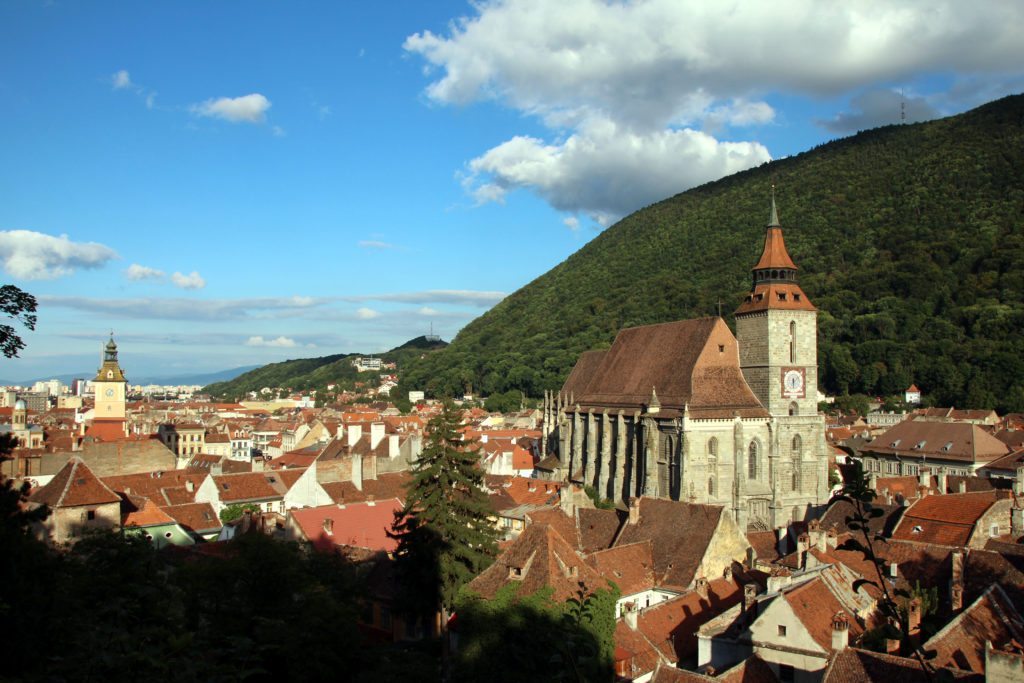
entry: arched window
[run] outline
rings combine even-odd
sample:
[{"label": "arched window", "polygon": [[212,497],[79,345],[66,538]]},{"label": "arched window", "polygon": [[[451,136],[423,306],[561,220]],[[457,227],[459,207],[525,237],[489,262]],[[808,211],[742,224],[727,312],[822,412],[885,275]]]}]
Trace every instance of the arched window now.
[{"label": "arched window", "polygon": [[797,434],[793,436],[792,445],[792,454],[795,458],[799,458],[802,454],[802,440],[801,435]]},{"label": "arched window", "polygon": [[707,447],[707,454],[709,459],[717,457],[718,449],[718,441],[716,437],[712,437],[708,440]]},{"label": "arched window", "polygon": [[759,450],[757,441],[755,440],[750,443],[748,451],[748,479],[757,479],[758,475],[758,452]]},{"label": "arched window", "polygon": [[795,347],[796,329],[796,325],[795,321],[791,321],[790,326],[790,341],[789,345],[790,357],[790,361],[791,363],[795,362]]},{"label": "arched window", "polygon": [[791,416],[795,416],[799,414],[799,407],[797,402],[794,401],[789,404],[788,414]]},{"label": "arched window", "polygon": [[708,482],[708,493],[709,497],[713,497],[715,494],[715,484],[714,477],[709,477]]},{"label": "arched window", "polygon": [[791,491],[799,491],[801,487],[801,466],[800,464],[802,452],[802,437],[798,434],[792,438],[791,453],[792,462],[791,464],[792,470]]}]

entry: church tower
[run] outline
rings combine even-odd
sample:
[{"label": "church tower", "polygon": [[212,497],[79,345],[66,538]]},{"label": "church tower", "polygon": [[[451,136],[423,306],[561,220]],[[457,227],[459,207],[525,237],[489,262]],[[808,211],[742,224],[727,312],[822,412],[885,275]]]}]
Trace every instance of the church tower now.
[{"label": "church tower", "polygon": [[753,269],[752,289],[735,313],[737,336],[740,347],[740,364],[747,383],[764,406],[774,416],[817,415],[817,311],[797,282],[797,267],[787,252],[773,196],[762,255]]},{"label": "church tower", "polygon": [[102,363],[93,382],[95,393],[94,421],[85,434],[105,440],[113,440],[127,436],[126,403],[127,381],[118,362],[117,345],[111,337],[104,348]]},{"label": "church tower", "polygon": [[770,516],[774,528],[805,519],[809,506],[825,502],[829,498],[827,448],[824,437],[824,420],[817,411],[817,311],[797,282],[797,267],[787,252],[773,194],[763,251],[752,271],[752,289],[735,313],[736,327],[741,369],[748,385],[771,416],[771,436],[768,452],[772,471]]}]

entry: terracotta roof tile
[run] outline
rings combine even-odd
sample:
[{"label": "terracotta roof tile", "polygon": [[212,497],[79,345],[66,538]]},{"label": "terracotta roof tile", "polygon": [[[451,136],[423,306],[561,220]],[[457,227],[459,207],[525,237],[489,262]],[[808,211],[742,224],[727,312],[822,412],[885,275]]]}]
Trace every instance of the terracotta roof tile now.
[{"label": "terracotta roof tile", "polygon": [[1024,643],[1024,621],[1002,588],[996,583],[923,645],[926,650],[936,650],[937,654],[934,663],[941,667],[951,667],[981,673],[985,671],[985,641],[990,641],[999,648],[1011,640]]},{"label": "terracotta roof tile", "polygon": [[329,550],[342,545],[391,552],[397,548],[397,541],[387,536],[396,515],[403,507],[403,503],[397,499],[376,501],[291,510],[289,514],[299,527],[303,535],[318,549]]},{"label": "terracotta roof tile", "polygon": [[31,493],[29,497],[30,502],[44,504],[52,508],[71,507],[89,505],[97,505],[122,501],[120,497],[97,477],[93,473],[79,457],[72,457],[56,475],[47,484]]},{"label": "terracotta roof tile", "polygon": [[[920,663],[915,659],[907,658],[849,647],[837,653],[830,661],[821,683],[864,683],[876,681],[899,681],[903,683],[931,683],[934,679],[933,675],[923,671]],[[955,681],[970,678],[970,674],[959,671],[949,671]]]},{"label": "terracotta roof tile", "polygon": [[615,541],[615,546],[646,540],[653,542],[656,582],[661,586],[682,589],[689,587],[696,577],[696,572],[721,518],[723,510],[722,506],[704,505],[643,497],[636,500],[639,507],[639,518],[635,524],[625,523]]},{"label": "terracotta roof tile", "polygon": [[185,504],[163,506],[162,510],[176,521],[184,528],[198,534],[207,533],[220,529],[222,525],[217,514],[210,503],[187,503]]},{"label": "terracotta roof tile", "polygon": [[492,565],[468,584],[468,588],[485,598],[492,598],[501,588],[512,583],[519,584],[516,593],[520,595],[530,595],[542,588],[549,587],[553,589],[552,600],[559,603],[576,596],[581,589],[588,593],[607,587],[607,583],[594,569],[587,565],[575,550],[552,526],[535,523],[528,526],[495,561]]},{"label": "terracotta roof tile", "polygon": [[614,582],[619,588],[623,597],[654,588],[653,552],[650,540],[594,552],[585,557],[586,562],[608,580]]},{"label": "terracotta roof tile", "polygon": [[863,629],[856,620],[849,615],[842,604],[820,576],[782,592],[784,599],[818,645],[828,652],[832,652],[832,620],[836,614],[842,612],[847,614],[849,625],[849,635],[851,642],[864,633]]},{"label": "terracotta roof tile", "polygon": [[978,521],[996,501],[996,494],[992,492],[928,496],[917,501],[908,508],[893,532],[892,539],[950,546],[966,546]]}]

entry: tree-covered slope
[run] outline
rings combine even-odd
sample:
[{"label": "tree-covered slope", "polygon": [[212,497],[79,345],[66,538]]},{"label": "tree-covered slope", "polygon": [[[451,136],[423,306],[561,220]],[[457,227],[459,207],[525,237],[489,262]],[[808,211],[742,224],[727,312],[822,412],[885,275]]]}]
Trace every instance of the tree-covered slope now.
[{"label": "tree-covered slope", "polygon": [[788,248],[799,268],[802,287],[819,309],[819,365],[825,390],[887,395],[902,391],[913,381],[938,402],[1024,411],[1024,96],[1012,96],[958,116],[925,123],[875,129],[693,189],[629,215],[560,264],[467,325],[445,351],[429,356],[402,374],[402,389],[423,388],[436,395],[461,393],[469,388],[483,395],[517,389],[534,396],[560,386],[581,351],[608,346],[622,327],[717,314],[719,301],[728,322],[750,285],[750,270],[761,250],[773,182]]},{"label": "tree-covered slope", "polygon": [[[323,390],[331,383],[350,390],[356,381],[370,382],[378,377],[375,373],[366,373],[361,376],[352,364],[353,359],[363,354],[353,353],[332,355],[315,358],[289,360],[260,367],[245,373],[230,381],[214,383],[205,387],[204,391],[213,396],[231,399],[242,399],[249,391],[258,391],[264,387],[283,388],[296,391]],[[424,336],[420,336],[382,354],[376,354],[385,362],[395,362],[400,368],[425,355],[447,346],[447,342],[429,340]]]}]

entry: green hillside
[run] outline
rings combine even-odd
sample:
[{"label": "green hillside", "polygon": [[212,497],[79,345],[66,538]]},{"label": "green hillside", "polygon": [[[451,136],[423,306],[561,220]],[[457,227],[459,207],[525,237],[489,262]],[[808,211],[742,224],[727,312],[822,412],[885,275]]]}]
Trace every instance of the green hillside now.
[{"label": "green hillside", "polygon": [[401,390],[424,389],[435,395],[521,391],[533,396],[560,386],[581,351],[608,346],[621,327],[716,314],[720,300],[727,321],[750,285],[750,269],[761,251],[771,188],[773,182],[789,251],[800,268],[801,286],[820,310],[819,366],[826,391],[891,395],[915,382],[938,403],[1024,411],[1024,96],[1012,96],[959,116],[920,124],[875,129],[693,189],[629,215],[560,264],[470,323],[443,352],[428,356],[403,373]]},{"label": "green hillside", "polygon": [[[352,360],[359,356],[366,356],[371,354],[351,353],[304,359],[298,359],[269,364],[247,372],[230,381],[214,383],[205,387],[204,392],[216,397],[234,400],[242,399],[249,391],[259,391],[262,387],[283,388],[296,391],[325,390],[328,384],[337,384],[342,388],[351,389],[356,381],[376,383],[377,373],[366,373],[361,376],[352,365]],[[382,354],[375,354],[387,362],[395,362],[401,368],[427,354],[448,346],[446,342],[429,340],[423,335]]]}]

